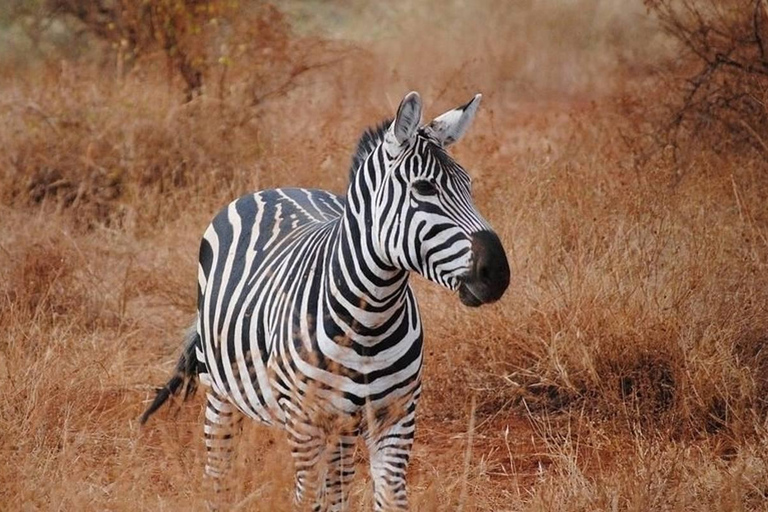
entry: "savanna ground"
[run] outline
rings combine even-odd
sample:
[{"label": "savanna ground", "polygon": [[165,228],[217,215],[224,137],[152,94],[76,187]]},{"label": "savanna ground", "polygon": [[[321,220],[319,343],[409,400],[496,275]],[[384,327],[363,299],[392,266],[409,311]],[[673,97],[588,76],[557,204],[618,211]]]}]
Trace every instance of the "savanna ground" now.
[{"label": "savanna ground", "polygon": [[[392,114],[405,91],[421,91],[429,117],[467,101],[476,91],[485,95],[476,123],[452,153],[473,174],[475,202],[503,239],[513,271],[511,287],[499,304],[467,310],[449,292],[414,278],[427,333],[424,391],[409,482],[413,510],[543,511],[768,510],[768,223],[765,131],[740,118],[754,144],[728,145],[735,132],[706,118],[704,131],[670,137],[663,129],[676,80],[692,73],[675,59],[681,51],[642,5],[618,1],[426,2],[423,6],[293,1],[276,8],[244,2],[226,22],[209,18],[198,39],[210,47],[202,92],[185,97],[183,80],[160,50],[126,64],[118,45],[56,52],[56,37],[35,50],[5,40],[0,81],[0,397],[0,510],[204,510],[202,395],[159,412],[144,429],[136,421],[157,385],[165,381],[175,364],[183,331],[194,316],[197,243],[209,220],[227,201],[251,190],[286,185],[345,191],[348,161],[360,130]],[[289,511],[293,485],[290,455],[280,435],[247,422],[235,465],[233,509]],[[351,498],[356,510],[371,508],[371,489],[362,454]]]}]

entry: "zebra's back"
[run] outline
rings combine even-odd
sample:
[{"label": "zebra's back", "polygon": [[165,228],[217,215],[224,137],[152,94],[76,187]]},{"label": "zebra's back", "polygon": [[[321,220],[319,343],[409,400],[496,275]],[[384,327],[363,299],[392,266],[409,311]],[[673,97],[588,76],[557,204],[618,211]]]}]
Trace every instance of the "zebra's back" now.
[{"label": "zebra's back", "polygon": [[198,330],[202,344],[197,349],[198,361],[205,365],[200,379],[231,400],[243,413],[267,423],[282,422],[282,412],[269,380],[282,382],[285,376],[280,374],[291,370],[270,364],[270,358],[277,349],[276,339],[296,337],[285,329],[296,329],[301,319],[294,318],[298,301],[314,294],[307,292],[319,286],[324,261],[344,207],[344,199],[326,191],[290,188],[263,191],[244,196],[232,202],[215,217],[204,234],[200,249],[198,276]]}]

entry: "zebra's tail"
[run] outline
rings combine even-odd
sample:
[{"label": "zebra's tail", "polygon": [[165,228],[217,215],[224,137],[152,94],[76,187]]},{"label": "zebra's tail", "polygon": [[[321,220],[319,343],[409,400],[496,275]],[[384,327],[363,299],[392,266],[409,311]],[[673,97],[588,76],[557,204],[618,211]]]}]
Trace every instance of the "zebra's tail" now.
[{"label": "zebra's tail", "polygon": [[200,338],[197,332],[196,326],[194,324],[188,330],[185,336],[184,348],[176,366],[174,374],[170,380],[162,387],[157,389],[156,396],[154,400],[140,418],[140,424],[145,424],[149,417],[161,407],[170,397],[179,394],[184,388],[184,400],[187,400],[197,390],[199,368],[196,353],[196,346],[200,343]]}]

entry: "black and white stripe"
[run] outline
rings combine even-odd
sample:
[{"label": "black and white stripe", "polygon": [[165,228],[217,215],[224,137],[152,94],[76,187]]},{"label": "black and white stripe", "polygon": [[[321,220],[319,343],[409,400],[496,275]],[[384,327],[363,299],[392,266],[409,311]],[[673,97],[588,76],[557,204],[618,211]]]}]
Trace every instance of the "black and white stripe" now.
[{"label": "black and white stripe", "polygon": [[369,451],[377,511],[407,509],[405,476],[414,436],[416,406],[420,395],[423,334],[416,300],[407,280],[412,271],[453,290],[459,290],[463,303],[474,306],[499,299],[509,283],[509,269],[501,244],[472,204],[469,175],[446,153],[444,146],[460,138],[475,113],[480,97],[420,128],[421,100],[412,92],[402,101],[395,120],[363,134],[355,157],[345,198],[324,191],[288,188],[262,191],[236,199],[216,216],[204,234],[199,253],[197,334],[189,339],[176,375],[142,418],[143,422],[184,381],[198,376],[208,388],[204,431],[208,456],[206,472],[220,489],[225,487],[232,443],[241,415],[285,429],[296,468],[296,502],[310,502],[315,510],[345,510],[346,490],[354,474],[353,451],[358,438],[364,439]]}]

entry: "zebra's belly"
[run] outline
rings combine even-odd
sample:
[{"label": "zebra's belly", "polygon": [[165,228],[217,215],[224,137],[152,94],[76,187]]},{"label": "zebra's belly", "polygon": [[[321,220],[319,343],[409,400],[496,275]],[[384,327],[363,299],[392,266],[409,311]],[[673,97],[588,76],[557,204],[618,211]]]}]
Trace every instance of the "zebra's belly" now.
[{"label": "zebra's belly", "polygon": [[[327,331],[317,304],[320,275],[314,270],[300,272],[296,287],[286,290],[271,285],[256,294],[256,301],[241,309],[226,322],[217,338],[220,351],[207,359],[211,385],[248,416],[270,425],[283,425],[289,415],[296,419],[298,413],[311,415],[304,418],[315,424],[313,415],[319,412],[326,417],[347,417],[388,408],[395,404],[403,406],[419,390],[422,361],[422,334],[404,327],[409,335],[401,336],[399,328],[393,327],[395,338],[390,348],[374,355],[361,354],[338,339],[338,335]],[[277,298],[270,303],[269,297]]]},{"label": "zebra's belly", "polygon": [[[286,290],[269,283],[250,306],[240,309],[224,326],[218,338],[221,352],[213,365],[208,365],[211,385],[248,416],[270,425],[284,425],[287,417],[295,418],[305,414],[305,420],[316,423],[314,415],[321,414],[326,418],[355,416],[364,419],[366,414],[396,407],[405,407],[419,390],[422,361],[422,333],[403,326],[407,333],[404,337],[396,326],[392,330],[396,338],[388,349],[374,355],[361,354],[338,339],[338,335],[328,331],[326,323],[321,322],[324,313],[317,305],[322,276],[314,269],[303,270],[296,280],[297,285]],[[281,282],[277,271],[274,282]],[[410,324],[410,318],[406,316],[403,321]]]}]

